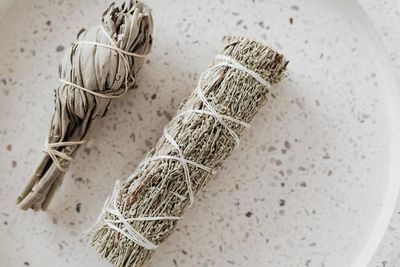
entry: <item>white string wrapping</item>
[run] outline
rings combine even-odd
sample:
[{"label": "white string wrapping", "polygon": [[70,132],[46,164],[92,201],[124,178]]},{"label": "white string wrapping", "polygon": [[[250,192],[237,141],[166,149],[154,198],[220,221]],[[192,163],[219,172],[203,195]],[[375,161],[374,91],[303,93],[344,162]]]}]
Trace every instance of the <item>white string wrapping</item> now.
[{"label": "white string wrapping", "polygon": [[[97,227],[102,227],[106,226],[123,235],[136,244],[146,249],[155,249],[157,246],[132,227],[128,222],[137,221],[173,220],[179,220],[181,217],[167,216],[146,217],[132,218],[128,219],[124,217],[118,208],[117,203],[117,193],[119,190],[119,181],[117,182],[111,197],[107,199],[99,216],[92,230]],[[215,58],[222,61],[207,69],[207,71],[201,74],[196,91],[197,94],[208,110],[186,110],[176,115],[174,119],[188,113],[193,113],[211,116],[220,122],[234,139],[238,146],[240,141],[238,135],[227,125],[225,121],[229,121],[241,125],[247,128],[251,126],[247,123],[226,115],[219,114],[204,95],[202,90],[203,86],[203,82],[205,75],[212,74],[214,69],[222,67],[227,67],[234,68],[247,73],[263,85],[270,87],[270,83],[264,79],[258,74],[251,70],[245,67],[235,60],[229,57],[223,55],[219,55]],[[145,164],[149,162],[161,160],[175,160],[180,162],[184,170],[184,174],[191,206],[193,204],[194,198],[190,173],[188,165],[192,165],[205,171],[209,172],[213,172],[212,168],[208,167],[185,158],[183,151],[173,138],[164,127],[164,136],[171,145],[173,150],[178,151],[178,156],[162,155],[151,157],[140,163]],[[129,192],[135,192],[145,177],[133,181],[129,188]],[[118,220],[104,220],[102,226],[100,224],[106,213],[116,216]],[[132,174],[127,180],[132,180],[135,174]],[[111,208],[106,208],[111,204]],[[115,224],[123,224],[118,226]],[[179,195],[179,197],[184,197]]]},{"label": "white string wrapping", "polygon": [[[113,99],[118,98],[122,96],[128,91],[129,87],[129,77],[133,80],[135,79],[130,72],[129,61],[127,57],[128,56],[144,58],[147,54],[138,54],[126,51],[118,47],[113,39],[105,29],[102,25],[99,25],[100,30],[104,33],[107,38],[112,45],[101,43],[89,41],[79,41],[75,42],[75,45],[84,44],[88,44],[111,49],[116,51],[122,59],[124,63],[126,75],[125,76],[125,86],[124,90],[121,94],[115,95],[110,95],[103,93],[97,92],[63,79],[59,79],[59,82],[63,84],[68,85],[98,97],[109,99]],[[63,172],[68,170],[62,166],[59,160],[61,158],[70,162],[74,159],[73,158],[55,149],[64,146],[69,146],[85,144],[88,140],[82,140],[80,141],[70,141],[66,142],[46,143],[43,152],[47,153],[54,162],[59,170]]]},{"label": "white string wrapping", "polygon": [[[86,232],[87,234],[91,232],[98,227],[101,227],[107,226],[115,231],[119,233],[138,245],[149,250],[155,249],[159,247],[149,240],[139,232],[132,227],[128,222],[137,221],[146,221],[169,220],[179,220],[181,217],[169,216],[145,217],[132,218],[126,219],[120,211],[117,205],[117,193],[120,188],[120,182],[121,181],[117,180],[111,197],[107,198],[103,206],[102,210],[93,227]],[[102,223],[102,218],[104,217],[106,213],[110,213],[118,218],[117,220],[105,220]],[[110,205],[113,208],[106,208]],[[115,224],[122,224],[122,225],[118,226]],[[101,223],[105,225],[101,226]]]},{"label": "white string wrapping", "polygon": [[[120,233],[132,241],[140,246],[150,250],[152,249],[156,249],[157,245],[154,244],[131,226],[128,221],[144,221],[167,220],[179,220],[179,217],[168,216],[162,217],[163,216],[155,217],[144,217],[129,219],[127,219],[122,215],[117,206],[116,193],[113,202],[113,209],[109,208],[105,209],[104,213],[105,212],[109,213],[116,216],[119,220],[104,220],[105,224],[112,229]],[[123,223],[119,228],[116,223]],[[119,184],[116,188],[118,190],[119,188]]]},{"label": "white string wrapping", "polygon": [[63,167],[62,166],[57,157],[59,157],[70,162],[74,159],[66,154],[54,149],[59,147],[66,146],[70,146],[83,144],[87,141],[86,140],[83,140],[79,141],[60,142],[52,143],[46,143],[45,147],[42,151],[48,154],[49,156],[54,162],[59,170],[66,173],[67,169]]}]

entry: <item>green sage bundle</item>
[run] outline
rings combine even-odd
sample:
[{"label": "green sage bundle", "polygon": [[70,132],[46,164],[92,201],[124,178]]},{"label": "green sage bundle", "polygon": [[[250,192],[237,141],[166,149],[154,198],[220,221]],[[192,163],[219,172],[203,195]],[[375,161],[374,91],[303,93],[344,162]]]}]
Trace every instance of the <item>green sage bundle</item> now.
[{"label": "green sage bundle", "polygon": [[149,8],[145,5],[135,0],[128,0],[120,6],[110,5],[103,14],[100,26],[80,30],[78,34],[77,41],[66,53],[59,67],[59,82],[55,92],[55,109],[43,156],[36,169],[17,199],[18,206],[24,210],[31,208],[35,210],[46,209],[55,191],[61,183],[64,175],[77,152],[81,144],[85,143],[94,122],[106,114],[111,99],[121,97],[134,83],[136,74],[144,64],[144,58],[149,52],[152,42],[152,19]]},{"label": "green sage bundle", "polygon": [[278,82],[284,77],[287,63],[284,57],[269,47],[246,38],[232,37],[225,40],[225,46],[221,55],[217,56],[212,66],[202,74],[195,92],[182,103],[177,114],[165,129],[164,134],[135,171],[121,186],[117,183],[112,196],[107,199],[101,214],[90,233],[91,244],[100,254],[118,267],[140,266],[149,259],[155,248],[173,232],[177,222],[198,192],[207,182],[212,174],[233,151],[237,145],[244,129],[267,100],[270,86]]}]

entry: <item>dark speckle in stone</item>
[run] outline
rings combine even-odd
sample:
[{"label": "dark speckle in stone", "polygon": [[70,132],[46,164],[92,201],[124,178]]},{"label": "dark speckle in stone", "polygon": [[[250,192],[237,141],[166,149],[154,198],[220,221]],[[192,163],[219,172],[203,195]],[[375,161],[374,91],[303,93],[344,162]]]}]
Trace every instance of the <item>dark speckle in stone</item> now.
[{"label": "dark speckle in stone", "polygon": [[8,224],[8,222],[6,221],[4,221],[4,225],[7,226]]},{"label": "dark speckle in stone", "polygon": [[10,144],[9,143],[6,147],[7,151],[11,151],[12,149],[12,145]]},{"label": "dark speckle in stone", "polygon": [[245,216],[249,218],[254,214],[250,211],[248,211],[245,215]]},{"label": "dark speckle in stone", "polygon": [[284,199],[280,199],[279,202],[279,206],[282,206],[280,207],[285,206],[285,200]]},{"label": "dark speckle in stone", "polygon": [[56,48],[56,52],[61,52],[65,49],[63,45],[58,45]]},{"label": "dark speckle in stone", "polygon": [[292,10],[299,11],[299,7],[295,5],[291,6],[291,8]]},{"label": "dark speckle in stone", "polygon": [[285,141],[284,144],[285,148],[289,150],[291,147],[290,143],[288,142],[290,141]]},{"label": "dark speckle in stone", "polygon": [[30,263],[26,261],[25,263],[24,261],[24,266],[30,266]]},{"label": "dark speckle in stone", "polygon": [[86,147],[84,149],[85,154],[89,156],[91,151],[91,149]]},{"label": "dark speckle in stone", "polygon": [[81,209],[81,203],[77,203],[75,209],[77,213],[80,213]]},{"label": "dark speckle in stone", "polygon": [[276,150],[277,149],[273,146],[271,146],[268,148],[268,152],[272,152]]},{"label": "dark speckle in stone", "polygon": [[49,20],[47,20],[46,23],[47,26],[50,26],[51,25],[51,21]]},{"label": "dark speckle in stone", "polygon": [[174,266],[178,266],[177,260],[174,258],[173,260]]},{"label": "dark speckle in stone", "polygon": [[169,120],[173,119],[172,118],[172,116],[168,111],[164,110],[163,113],[165,117]]},{"label": "dark speckle in stone", "polygon": [[302,181],[302,183],[301,181],[299,185],[302,187],[307,187],[307,185],[305,181]]},{"label": "dark speckle in stone", "polygon": [[146,139],[145,141],[145,145],[148,147],[151,147],[152,146],[152,142],[150,140]]},{"label": "dark speckle in stone", "polygon": [[292,24],[293,24],[293,18],[291,16],[289,19],[289,23]]},{"label": "dark speckle in stone", "polygon": [[7,83],[6,79],[2,78],[4,79],[1,79],[1,81],[5,86]]},{"label": "dark speckle in stone", "polygon": [[14,169],[17,165],[17,161],[13,160],[12,162],[12,166]]},{"label": "dark speckle in stone", "polygon": [[75,183],[79,184],[80,183],[84,184],[85,182],[83,178],[82,177],[78,177],[74,179]]},{"label": "dark speckle in stone", "polygon": [[184,250],[182,250],[182,253],[185,255],[187,255],[187,252]]},{"label": "dark speckle in stone", "polygon": [[242,24],[243,22],[243,20],[240,20],[236,22],[237,27],[238,26]]},{"label": "dark speckle in stone", "polygon": [[360,123],[364,123],[369,117],[370,119],[370,115],[366,114],[361,114],[358,116],[358,120]]},{"label": "dark speckle in stone", "polygon": [[131,142],[135,142],[135,135],[133,132],[130,136],[130,139],[133,141]]},{"label": "dark speckle in stone", "polygon": [[151,97],[152,100],[156,99],[156,95],[157,96],[155,92]]}]

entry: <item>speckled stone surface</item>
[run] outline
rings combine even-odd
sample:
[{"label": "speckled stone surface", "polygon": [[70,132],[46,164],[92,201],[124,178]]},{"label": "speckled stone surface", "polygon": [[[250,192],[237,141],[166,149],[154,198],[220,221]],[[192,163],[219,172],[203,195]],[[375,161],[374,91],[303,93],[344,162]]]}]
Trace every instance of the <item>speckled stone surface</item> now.
[{"label": "speckled stone surface", "polygon": [[[111,266],[91,249],[82,234],[95,220],[107,195],[111,193],[116,179],[125,179],[160,135],[182,99],[192,91],[200,74],[220,50],[222,35],[234,33],[246,35],[267,43],[284,53],[290,61],[288,78],[275,89],[277,96],[260,113],[245,135],[239,148],[205,189],[180,223],[177,231],[157,251],[147,266],[296,266],[323,267],[350,266],[363,249],[382,213],[391,211],[384,200],[398,170],[395,163],[400,153],[398,111],[400,91],[393,74],[400,75],[399,49],[400,45],[399,25],[400,9],[395,1],[361,0],[362,9],[356,1],[316,1],[221,0],[217,1],[149,0],[155,20],[154,48],[138,78],[138,88],[112,103],[108,115],[97,124],[89,144],[80,151],[47,213],[20,212],[14,205],[15,197],[40,156],[53,109],[53,91],[57,77],[57,67],[65,49],[74,39],[79,28],[96,24],[108,1],[18,0],[13,3],[1,19],[0,66],[0,245],[0,266]],[[382,243],[369,266],[400,266],[400,202]]]}]

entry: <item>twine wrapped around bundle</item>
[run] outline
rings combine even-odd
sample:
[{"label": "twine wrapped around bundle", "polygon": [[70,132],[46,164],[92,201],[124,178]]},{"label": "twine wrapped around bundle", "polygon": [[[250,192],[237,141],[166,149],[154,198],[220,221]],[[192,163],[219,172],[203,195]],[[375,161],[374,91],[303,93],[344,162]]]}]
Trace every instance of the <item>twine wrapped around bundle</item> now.
[{"label": "twine wrapped around bundle", "polygon": [[135,0],[128,0],[120,6],[110,5],[103,14],[100,26],[84,29],[79,32],[77,37],[78,41],[67,51],[59,67],[59,82],[55,92],[55,110],[46,144],[43,150],[44,154],[33,175],[29,180],[17,199],[18,207],[24,210],[31,208],[35,210],[46,209],[56,190],[62,182],[63,177],[81,144],[85,143],[95,120],[102,117],[106,114],[111,99],[121,97],[135,83],[135,75],[142,67],[144,63],[144,58],[148,53],[152,44],[152,19],[149,8],[142,3]]},{"label": "twine wrapped around bundle", "polygon": [[267,100],[271,85],[275,84],[284,78],[287,62],[284,57],[269,47],[246,38],[238,37],[226,38],[222,55],[217,56],[212,66],[200,76],[198,87],[181,105],[177,114],[165,129],[164,134],[131,176],[120,186],[118,182],[111,197],[107,199],[101,214],[89,234],[92,246],[104,257],[118,267],[140,266],[149,259],[155,248],[167,238],[174,230],[177,222],[196,195],[207,182],[212,174],[233,151],[237,145],[244,129]]}]

